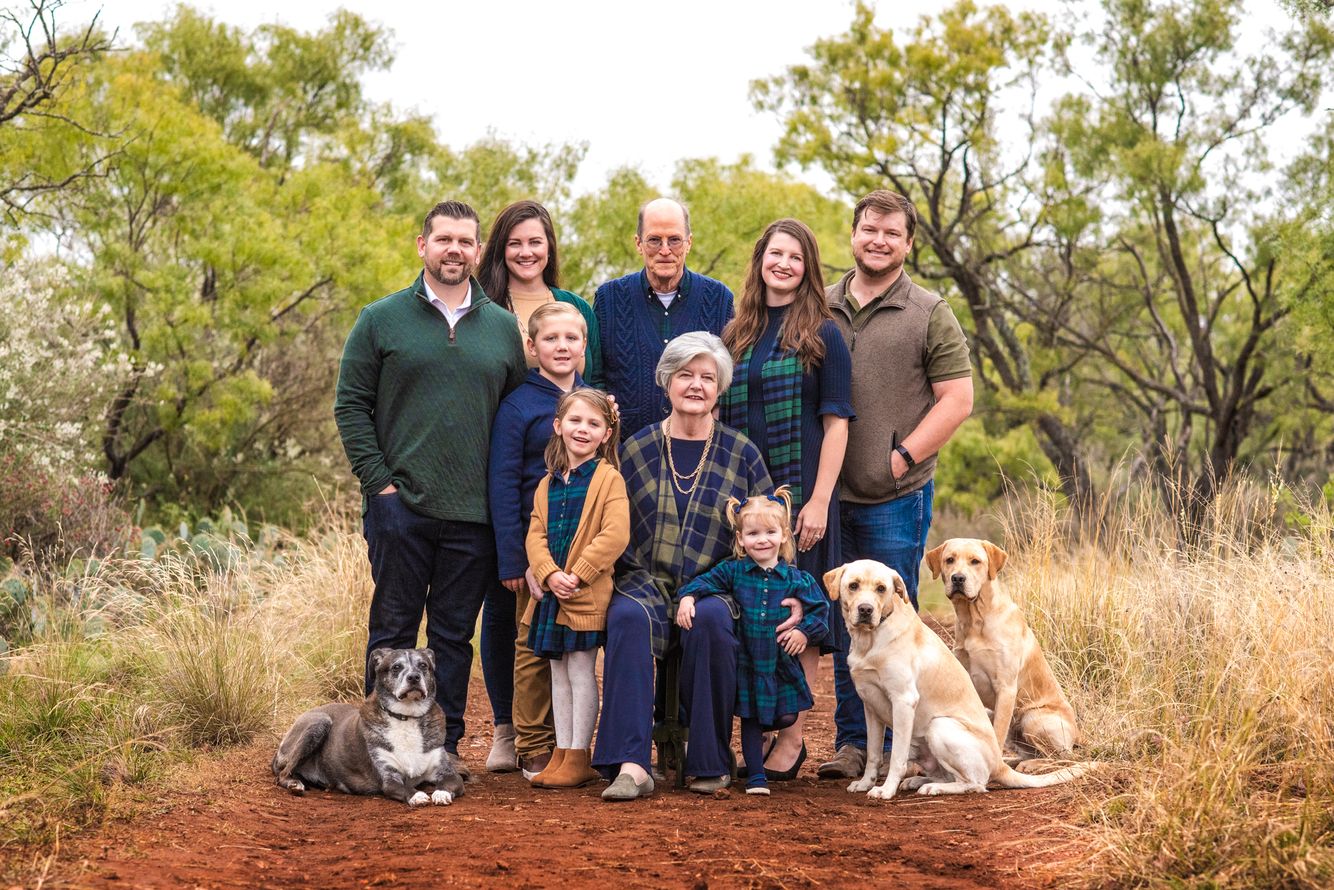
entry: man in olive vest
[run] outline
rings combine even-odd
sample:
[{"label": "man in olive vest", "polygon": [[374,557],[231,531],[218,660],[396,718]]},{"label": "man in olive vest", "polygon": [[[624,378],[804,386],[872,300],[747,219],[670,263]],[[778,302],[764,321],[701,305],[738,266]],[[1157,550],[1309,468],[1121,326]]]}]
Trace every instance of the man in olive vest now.
[{"label": "man in olive vest", "polygon": [[[827,290],[827,299],[852,355],[852,402],[859,419],[852,424],[840,481],[842,560],[875,559],[899,572],[916,608],[919,572],[931,520],[936,454],[972,410],[973,392],[968,344],[947,302],[912,282],[902,267],[911,248],[918,218],[910,200],[886,189],[867,194],[855,207],[851,240],[855,268]],[[863,706],[852,683],[847,664],[848,634],[834,609],[835,634],[840,649],[834,654],[836,698],[836,755],[817,769],[822,778],[857,778],[863,772],[868,741]],[[868,740],[889,749],[889,732],[883,740]]]}]

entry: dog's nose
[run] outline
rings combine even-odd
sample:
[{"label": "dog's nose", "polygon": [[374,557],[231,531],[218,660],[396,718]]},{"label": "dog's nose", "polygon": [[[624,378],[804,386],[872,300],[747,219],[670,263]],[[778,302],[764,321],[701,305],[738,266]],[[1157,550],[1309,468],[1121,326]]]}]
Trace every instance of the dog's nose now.
[{"label": "dog's nose", "polygon": [[421,683],[422,677],[420,673],[412,672],[406,675],[405,680],[409,684],[416,685]]},{"label": "dog's nose", "polygon": [[859,604],[857,608],[858,620],[869,620],[873,615],[873,607],[869,604]]},{"label": "dog's nose", "polygon": [[956,573],[951,576],[951,582],[954,586],[959,587],[963,586],[966,580],[966,576],[961,573]]}]

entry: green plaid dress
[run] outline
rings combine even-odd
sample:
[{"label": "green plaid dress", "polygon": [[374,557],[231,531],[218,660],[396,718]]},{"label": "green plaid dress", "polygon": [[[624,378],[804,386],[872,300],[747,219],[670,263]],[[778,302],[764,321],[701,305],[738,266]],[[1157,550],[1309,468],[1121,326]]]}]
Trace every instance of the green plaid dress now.
[{"label": "green plaid dress", "polygon": [[[555,473],[551,474],[548,492],[548,544],[552,559],[559,567],[567,564],[570,549],[576,534],[594,472],[600,461],[594,457],[571,471],[568,482]],[[579,631],[557,623],[561,601],[550,591],[536,604],[530,626],[528,646],[538,658],[561,659],[563,652],[584,651],[605,645],[606,631]]]},{"label": "green plaid dress", "polygon": [[[675,602],[677,588],[730,555],[734,536],[724,514],[727,499],[772,491],[772,482],[759,451],[746,437],[720,423],[683,518],[678,515],[662,426],[661,422],[640,430],[621,446],[621,467],[630,500],[630,544],[617,567],[614,595],[630,597],[641,605],[650,617],[653,657],[660,659],[666,654],[671,631],[669,608]],[[736,602],[726,596],[734,618],[740,615]]]},{"label": "green plaid dress", "polygon": [[800,601],[805,614],[796,628],[806,635],[809,645],[818,645],[828,632],[829,599],[812,576],[782,560],[772,569],[763,569],[748,556],[725,561],[681,587],[679,597],[729,596],[740,606],[740,650],[738,659],[736,717],[757,719],[764,729],[777,727],[782,717],[810,709],[813,705],[812,695],[798,659],[782,650],[777,642],[776,628],[790,613],[780,602],[791,596]]}]

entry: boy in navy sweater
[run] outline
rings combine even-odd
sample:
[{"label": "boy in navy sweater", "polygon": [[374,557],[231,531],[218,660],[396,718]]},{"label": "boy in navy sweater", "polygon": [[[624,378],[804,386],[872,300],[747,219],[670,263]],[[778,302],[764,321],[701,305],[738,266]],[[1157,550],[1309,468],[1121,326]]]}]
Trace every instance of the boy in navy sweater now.
[{"label": "boy in navy sweater", "polygon": [[500,403],[492,428],[488,477],[488,492],[498,557],[499,578],[504,587],[488,596],[483,622],[481,651],[484,673],[495,716],[497,743],[511,733],[521,769],[528,780],[545,768],[556,739],[552,722],[549,662],[535,656],[527,646],[528,626],[516,627],[517,617],[525,612],[534,582],[524,547],[536,489],[547,470],[543,454],[552,436],[556,403],[564,392],[584,384],[576,370],[587,343],[587,325],[580,313],[570,304],[555,302],[536,308],[529,319],[526,347],[539,366],[529,370],[525,381]]}]

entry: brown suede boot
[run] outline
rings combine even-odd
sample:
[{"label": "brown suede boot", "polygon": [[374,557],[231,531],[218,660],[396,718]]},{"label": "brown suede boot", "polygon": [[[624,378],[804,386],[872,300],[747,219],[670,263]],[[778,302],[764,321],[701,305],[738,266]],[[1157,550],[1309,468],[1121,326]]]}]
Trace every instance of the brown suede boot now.
[{"label": "brown suede boot", "polygon": [[543,788],[577,788],[601,779],[600,773],[590,767],[591,751],[587,749],[566,749],[565,755],[558,769],[544,779]]},{"label": "brown suede boot", "polygon": [[550,787],[547,783],[560,767],[569,752],[568,749],[558,748],[553,748],[548,765],[529,781],[533,787]]}]

